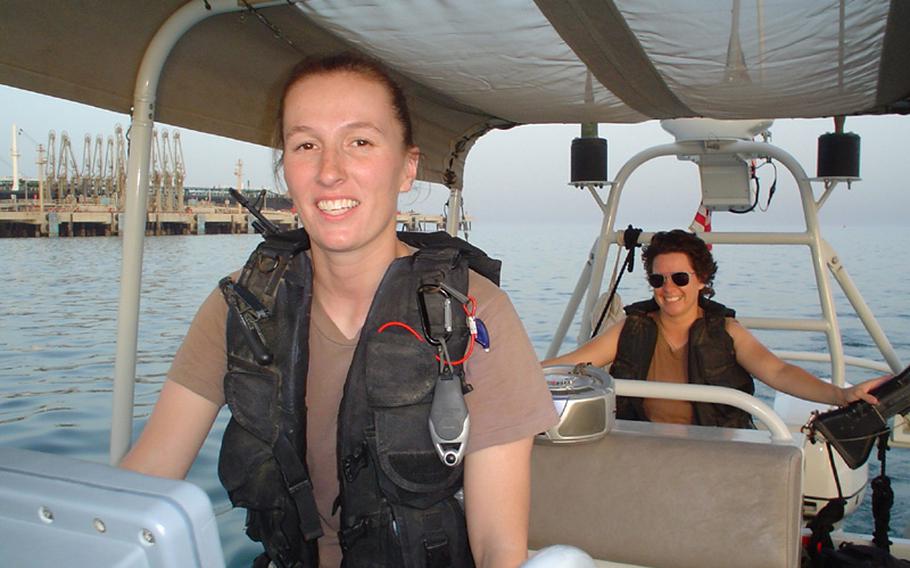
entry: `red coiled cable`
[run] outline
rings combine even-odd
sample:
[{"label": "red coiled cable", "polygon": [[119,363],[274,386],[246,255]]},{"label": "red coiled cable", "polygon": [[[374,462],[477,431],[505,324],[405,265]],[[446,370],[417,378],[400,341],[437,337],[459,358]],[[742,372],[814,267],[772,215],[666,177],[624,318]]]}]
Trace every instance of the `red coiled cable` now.
[{"label": "red coiled cable", "polygon": [[[391,327],[402,327],[408,331],[421,342],[425,342],[425,338],[412,327],[404,322],[396,321],[391,321],[384,324],[378,328],[378,333],[382,333],[387,329]],[[460,360],[450,362],[453,365],[463,364],[472,355],[476,338],[476,328],[472,327],[470,335],[468,347],[465,354]],[[463,310],[469,318],[473,318],[476,313],[477,308],[476,299],[472,296],[468,295],[468,303],[462,305]],[[442,361],[437,354],[435,357],[437,361]],[[469,310],[468,305],[471,306]]]}]

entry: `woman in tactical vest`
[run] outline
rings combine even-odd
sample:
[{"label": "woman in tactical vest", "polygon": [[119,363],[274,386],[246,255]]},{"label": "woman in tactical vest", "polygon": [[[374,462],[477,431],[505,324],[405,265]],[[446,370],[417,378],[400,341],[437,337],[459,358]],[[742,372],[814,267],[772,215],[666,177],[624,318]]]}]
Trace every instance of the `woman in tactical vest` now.
[{"label": "woman in tactical vest", "polygon": [[[711,289],[717,266],[707,245],[693,233],[675,230],[656,233],[642,254],[648,281],[653,289],[653,299],[626,306],[626,317],[575,351],[547,361],[542,364],[571,364],[586,362],[602,367],[612,363],[610,373],[617,378],[714,385],[735,388],[750,394],[754,393],[753,375],[773,388],[800,398],[836,405],[844,405],[858,399],[877,402],[868,392],[886,378],[878,378],[847,388],[841,388],[821,380],[799,367],[786,363],[773,354],[734,318],[736,312],[708,299],[715,293]],[[750,414],[728,405],[661,399],[621,398],[617,402],[617,417],[626,419],[743,428],[754,428]]]},{"label": "woman in tactical vest", "polygon": [[[380,65],[355,55],[305,60],[293,70],[281,96],[275,149],[304,230],[267,235],[240,272],[224,279],[201,307],[173,363],[154,410],[137,443],[120,465],[148,474],[184,478],[223,403],[233,414],[222,441],[218,473],[234,504],[248,509],[247,534],[266,548],[256,566],[362,566],[518,566],[526,557],[532,436],[556,423],[555,411],[533,349],[507,296],[498,287],[499,263],[463,241],[440,234],[396,234],[397,196],[409,190],[416,176],[419,157],[403,92]],[[488,342],[478,337],[478,327],[488,331]],[[463,487],[463,504],[456,496]]]}]

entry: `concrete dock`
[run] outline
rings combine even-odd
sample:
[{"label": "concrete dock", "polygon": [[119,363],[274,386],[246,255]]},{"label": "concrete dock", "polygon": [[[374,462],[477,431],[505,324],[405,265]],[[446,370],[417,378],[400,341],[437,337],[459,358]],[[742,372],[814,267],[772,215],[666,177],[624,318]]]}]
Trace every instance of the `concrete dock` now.
[{"label": "concrete dock", "polygon": [[[124,228],[124,213],[110,205],[77,203],[43,205],[33,200],[4,201],[0,201],[0,238],[112,236],[121,235]],[[181,211],[147,212],[146,235],[180,235],[237,234],[253,233],[252,216],[238,206],[217,206],[209,204],[191,204]],[[443,215],[430,215],[409,211],[398,213],[397,222],[399,230],[412,231],[431,231],[444,230],[446,221]],[[299,218],[294,211],[265,209],[264,215],[283,230],[297,229],[300,225]],[[468,231],[470,220],[462,220],[462,229]]]},{"label": "concrete dock", "polygon": [[[81,204],[66,206],[40,207],[36,204],[20,201],[15,206],[5,203],[0,209],[0,237],[63,237],[120,235],[124,228],[124,213],[114,208],[103,205]],[[254,232],[251,223],[252,216],[236,207],[188,206],[183,211],[147,212],[146,235],[173,235],[236,234]],[[299,221],[295,213],[284,210],[265,210],[264,215],[282,229],[293,229],[298,227]]]}]

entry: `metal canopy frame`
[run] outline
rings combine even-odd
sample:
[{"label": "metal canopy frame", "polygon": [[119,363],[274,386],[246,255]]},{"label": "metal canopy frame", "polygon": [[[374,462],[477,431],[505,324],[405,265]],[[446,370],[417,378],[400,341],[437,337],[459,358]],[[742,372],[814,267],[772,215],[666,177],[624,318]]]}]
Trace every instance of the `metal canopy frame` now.
[{"label": "metal canopy frame", "polygon": [[[781,352],[787,359],[813,361],[830,361],[832,383],[844,386],[846,365],[899,372],[903,365],[882,329],[832,247],[821,236],[817,213],[840,180],[810,178],[792,155],[769,143],[743,140],[687,140],[646,149],[629,159],[619,171],[615,180],[606,184],[610,189],[605,203],[592,187],[588,188],[604,213],[600,234],[583,269],[547,352],[547,359],[556,356],[564,340],[569,326],[575,317],[584,298],[584,305],[581,317],[581,338],[590,336],[592,328],[592,314],[599,297],[610,247],[615,245],[620,253],[623,245],[623,231],[616,227],[617,208],[625,185],[632,173],[649,161],[664,156],[687,158],[711,155],[732,155],[742,159],[773,158],[788,169],[796,181],[801,200],[806,230],[802,232],[710,232],[699,234],[707,243],[754,245],[801,245],[809,248],[822,314],[821,319],[789,318],[740,318],[742,324],[757,329],[792,330],[825,333],[830,355],[804,352]],[[886,367],[874,361],[845,356],[830,283],[828,277],[829,271],[839,285],[873,341],[887,363]],[[810,186],[812,181],[823,181],[826,189],[817,201]],[[642,396],[623,386],[617,385],[617,395]],[[643,244],[649,242],[654,233],[643,232],[639,239]],[[667,398],[681,398],[668,393]],[[725,404],[737,405],[732,399]]]},{"label": "metal canopy frame", "polygon": [[[124,219],[126,227],[123,235],[122,260],[118,309],[117,342],[113,386],[112,423],[110,445],[110,464],[117,465],[131,445],[133,416],[143,249],[146,226],[150,160],[158,83],[167,58],[181,37],[199,22],[216,15],[246,9],[243,5],[231,0],[209,0],[205,3],[195,2],[186,4],[166,20],[149,44],[141,62],[135,84],[131,118]],[[282,4],[280,0],[260,4]]]},{"label": "metal canopy frame", "polygon": [[[117,340],[113,387],[112,420],[109,461],[113,465],[118,464],[131,446],[133,417],[142,265],[147,213],[149,175],[158,83],[168,57],[180,38],[197,24],[211,17],[226,13],[249,10],[245,3],[234,0],[209,0],[187,3],[166,20],[150,42],[142,59],[135,83],[131,116],[130,137],[125,195],[125,206],[117,332]],[[456,184],[450,187],[449,212],[445,230],[456,236],[461,219],[461,191]],[[285,0],[263,0],[255,4],[259,8],[285,4]]]},{"label": "metal canopy frame", "polygon": [[[799,186],[806,222],[806,232],[765,235],[746,233],[710,233],[705,239],[711,243],[780,244],[798,244],[810,247],[823,314],[823,321],[753,320],[752,325],[785,328],[825,329],[831,354],[832,377],[836,384],[843,383],[845,362],[826,267],[833,273],[893,371],[901,367],[898,358],[831,248],[819,235],[817,211],[834,187],[829,186],[817,202],[813,197],[809,179],[790,155],[766,143],[736,141],[707,144],[683,142],[656,147],[639,154],[625,165],[613,183],[607,203],[598,200],[604,212],[601,234],[551,345],[551,353],[555,353],[564,338],[566,329],[587,292],[582,329],[591,330],[590,314],[600,290],[608,248],[621,241],[621,232],[613,229],[618,201],[628,176],[646,161],[664,155],[702,155],[725,152],[748,156],[771,156],[784,164],[793,174]],[[212,16],[249,9],[245,2],[234,0],[190,1],[164,21],[149,43],[143,55],[134,86],[126,189],[125,222],[119,303],[110,454],[110,463],[118,463],[129,447],[132,436],[133,406],[141,278],[152,133],[155,117],[158,85],[162,70],[176,44],[187,31]],[[594,46],[608,40],[588,28],[590,42],[574,45],[603,78],[620,71],[622,62],[596,59]],[[461,193],[459,179],[450,185],[448,232],[454,233],[459,221]],[[906,34],[892,33],[897,38],[888,42],[883,68],[892,71],[898,68],[900,48],[906,41]],[[888,30],[901,32],[908,13],[901,2],[893,0],[889,11]],[[877,102],[888,105],[904,90],[903,75],[889,72],[888,77],[897,79],[893,85],[889,83]],[[463,112],[473,116],[470,108],[442,107],[430,96],[424,103],[424,110],[435,112]],[[573,31],[577,19],[584,25],[584,10],[565,14],[561,34]],[[651,103],[684,115],[668,97]],[[268,0],[255,3],[256,9],[287,4],[286,0]],[[491,116],[480,113],[488,119],[483,128],[511,126],[509,121],[489,122]],[[450,166],[464,159],[465,148],[450,155]],[[538,0],[539,9],[549,11],[558,4]],[[877,26],[875,19],[868,17],[867,26]],[[614,116],[634,121],[635,117],[620,114]],[[642,76],[643,85],[654,77]],[[543,115],[535,115],[542,120],[554,121]],[[619,23],[613,18],[614,29]]]}]

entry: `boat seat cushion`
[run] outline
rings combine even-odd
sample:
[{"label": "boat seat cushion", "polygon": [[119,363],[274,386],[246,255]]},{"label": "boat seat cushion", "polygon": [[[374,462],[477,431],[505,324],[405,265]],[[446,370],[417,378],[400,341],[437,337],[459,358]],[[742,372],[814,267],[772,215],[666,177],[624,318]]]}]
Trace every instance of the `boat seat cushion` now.
[{"label": "boat seat cushion", "polygon": [[532,457],[532,490],[529,544],[533,550],[557,543],[577,546],[595,558],[634,565],[664,567],[751,566],[764,568],[799,566],[802,452],[798,440],[791,444],[770,444],[768,432],[650,424],[617,421],[617,426],[604,439],[592,443],[561,445],[535,445]]}]

